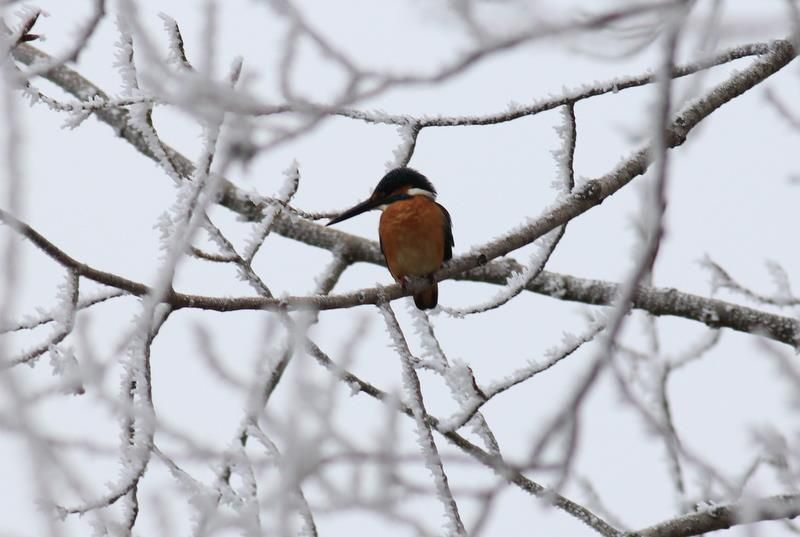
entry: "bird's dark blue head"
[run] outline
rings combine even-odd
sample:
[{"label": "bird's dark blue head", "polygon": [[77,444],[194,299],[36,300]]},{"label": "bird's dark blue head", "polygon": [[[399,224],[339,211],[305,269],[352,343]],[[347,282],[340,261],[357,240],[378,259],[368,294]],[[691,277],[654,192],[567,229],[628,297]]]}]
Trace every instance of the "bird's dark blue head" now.
[{"label": "bird's dark blue head", "polygon": [[326,225],[332,225],[372,209],[383,208],[389,204],[418,195],[422,195],[432,198],[436,198],[436,190],[428,179],[422,174],[412,168],[402,167],[390,171],[379,182],[369,199],[345,211],[338,216],[330,220]]},{"label": "bird's dark blue head", "polygon": [[421,173],[411,168],[406,167],[402,167],[391,170],[380,180],[373,193],[373,198],[377,195],[381,197],[386,197],[404,188],[424,190],[435,196],[436,190],[428,179]]}]

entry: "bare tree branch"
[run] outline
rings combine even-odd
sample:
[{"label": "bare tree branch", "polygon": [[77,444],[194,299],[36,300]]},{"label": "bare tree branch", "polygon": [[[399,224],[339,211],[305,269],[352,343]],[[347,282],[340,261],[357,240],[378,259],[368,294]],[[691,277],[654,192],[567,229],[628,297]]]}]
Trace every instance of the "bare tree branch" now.
[{"label": "bare tree branch", "polygon": [[[420,127],[430,126],[484,125],[513,120],[549,110],[595,96],[652,83],[656,80],[655,75],[649,74],[626,80],[616,80],[598,85],[590,90],[578,91],[559,99],[555,99],[510,113],[506,112],[478,120],[438,118],[429,118],[425,124],[417,122]],[[83,101],[111,102],[107,94],[71,68],[61,65],[42,73],[48,80]],[[789,54],[795,54],[788,41],[781,40],[768,43],[759,43],[737,47],[708,60],[684,67],[676,68],[675,77],[686,76],[702,70],[748,56],[774,54],[776,49],[788,47]],[[135,148],[150,158],[156,159],[143,137],[130,126],[128,111],[117,108],[91,108],[98,118],[112,127],[118,135],[130,142]],[[219,203],[233,211],[249,218],[258,218],[267,199],[253,200],[251,196],[237,189],[232,183],[224,181]],[[12,50],[15,59],[26,65],[38,61],[46,61],[51,57],[32,46],[24,43]],[[166,145],[165,151],[182,176],[189,177],[193,174],[193,163]],[[308,229],[301,225],[299,230],[290,230],[290,223],[279,217],[276,232],[291,238],[297,233],[308,234]],[[368,121],[372,114],[354,111],[338,113],[357,119]],[[388,117],[386,122],[398,125],[408,125],[410,119],[406,116]],[[290,112],[291,108],[279,107],[272,112]],[[231,112],[248,113],[246,109],[232,109]],[[788,63],[792,58],[778,60]]]},{"label": "bare tree branch", "polygon": [[432,434],[431,425],[425,419],[427,412],[425,408],[420,381],[414,368],[411,354],[393,311],[386,302],[378,306],[382,314],[394,346],[402,361],[403,377],[403,383],[408,396],[408,406],[416,423],[418,442],[424,456],[426,466],[433,477],[437,491],[437,496],[444,507],[446,515],[448,534],[458,536],[466,536],[466,531],[460,515],[457,503],[450,488],[447,476],[437,447]]},{"label": "bare tree branch", "polygon": [[[584,507],[526,477],[522,472],[505,462],[502,457],[489,453],[472,443],[456,432],[444,429],[438,419],[425,413],[424,419],[429,425],[460,449],[526,492],[536,497],[541,498],[579,520],[605,537],[618,537],[619,531],[601,518]],[[398,402],[392,396],[348,371],[344,371],[310,339],[305,341],[307,351],[322,366],[329,370],[358,393],[363,393],[382,402],[395,405],[406,416],[414,419],[414,412],[410,406]]]},{"label": "bare tree branch", "polygon": [[800,496],[789,494],[750,500],[744,500],[735,503],[717,506],[660,523],[651,527],[625,534],[626,537],[685,537],[697,535],[741,525],[762,521],[800,517]]},{"label": "bare tree branch", "polygon": [[[698,321],[715,328],[727,327],[739,331],[763,336],[796,348],[800,341],[800,321],[723,301],[681,292],[674,289],[640,287],[636,289],[632,299],[633,307],[645,310],[654,315],[670,315]],[[317,295],[277,298],[253,296],[228,298],[186,294],[169,291],[162,299],[174,309],[193,308],[217,311],[257,310],[285,311],[300,310],[314,311],[347,308],[360,305],[376,304],[383,300],[394,300],[414,293],[413,285],[404,290],[399,284],[384,287],[363,289],[337,295]],[[96,269],[74,259],[29,226],[0,209],[0,219],[16,231],[30,240],[45,253],[63,266],[86,278],[127,292],[136,296],[147,296],[151,291],[147,285]],[[556,298],[596,305],[612,305],[620,284],[545,272],[528,286],[529,290]],[[504,260],[486,265],[463,275],[464,280],[503,284],[518,266],[514,261]],[[369,241],[358,239],[370,246]]]}]

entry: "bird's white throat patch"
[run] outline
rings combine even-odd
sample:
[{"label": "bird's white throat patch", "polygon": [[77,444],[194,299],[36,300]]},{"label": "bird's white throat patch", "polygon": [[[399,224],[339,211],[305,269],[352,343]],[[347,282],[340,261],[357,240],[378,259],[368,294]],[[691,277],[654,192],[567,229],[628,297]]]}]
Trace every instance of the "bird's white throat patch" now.
[{"label": "bird's white throat patch", "polygon": [[410,188],[406,193],[411,196],[420,195],[428,197],[430,199],[435,199],[435,195],[431,192],[427,190],[419,188]]},{"label": "bird's white throat patch", "polygon": [[[419,195],[427,197],[432,200],[435,199],[435,195],[431,192],[427,190],[419,188],[411,188],[405,193],[409,196],[414,196]],[[381,211],[384,211],[390,204],[382,204],[376,207]]]}]

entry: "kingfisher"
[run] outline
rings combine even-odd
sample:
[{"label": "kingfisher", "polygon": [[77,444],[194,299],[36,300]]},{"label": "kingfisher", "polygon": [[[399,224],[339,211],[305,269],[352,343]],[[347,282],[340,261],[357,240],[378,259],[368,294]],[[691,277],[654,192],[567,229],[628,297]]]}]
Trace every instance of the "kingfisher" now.
[{"label": "kingfisher", "polygon": [[380,247],[390,272],[395,280],[405,289],[409,276],[427,278],[430,284],[413,296],[416,307],[422,310],[434,308],[438,301],[438,286],[432,275],[448,260],[452,258],[453,239],[451,217],[447,210],[436,201],[437,192],[431,183],[423,174],[409,167],[401,167],[389,171],[380,181],[369,198],[330,220],[326,225],[331,225],[373,209],[382,210],[379,226]]}]

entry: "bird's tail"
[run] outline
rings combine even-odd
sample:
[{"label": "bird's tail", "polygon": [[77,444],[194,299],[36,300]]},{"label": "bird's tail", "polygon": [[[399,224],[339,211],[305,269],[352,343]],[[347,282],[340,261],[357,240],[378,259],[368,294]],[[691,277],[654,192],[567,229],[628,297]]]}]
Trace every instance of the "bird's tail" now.
[{"label": "bird's tail", "polygon": [[414,301],[417,308],[421,310],[431,309],[437,306],[438,300],[438,287],[437,283],[433,283],[431,286],[420,292],[414,295]]}]

